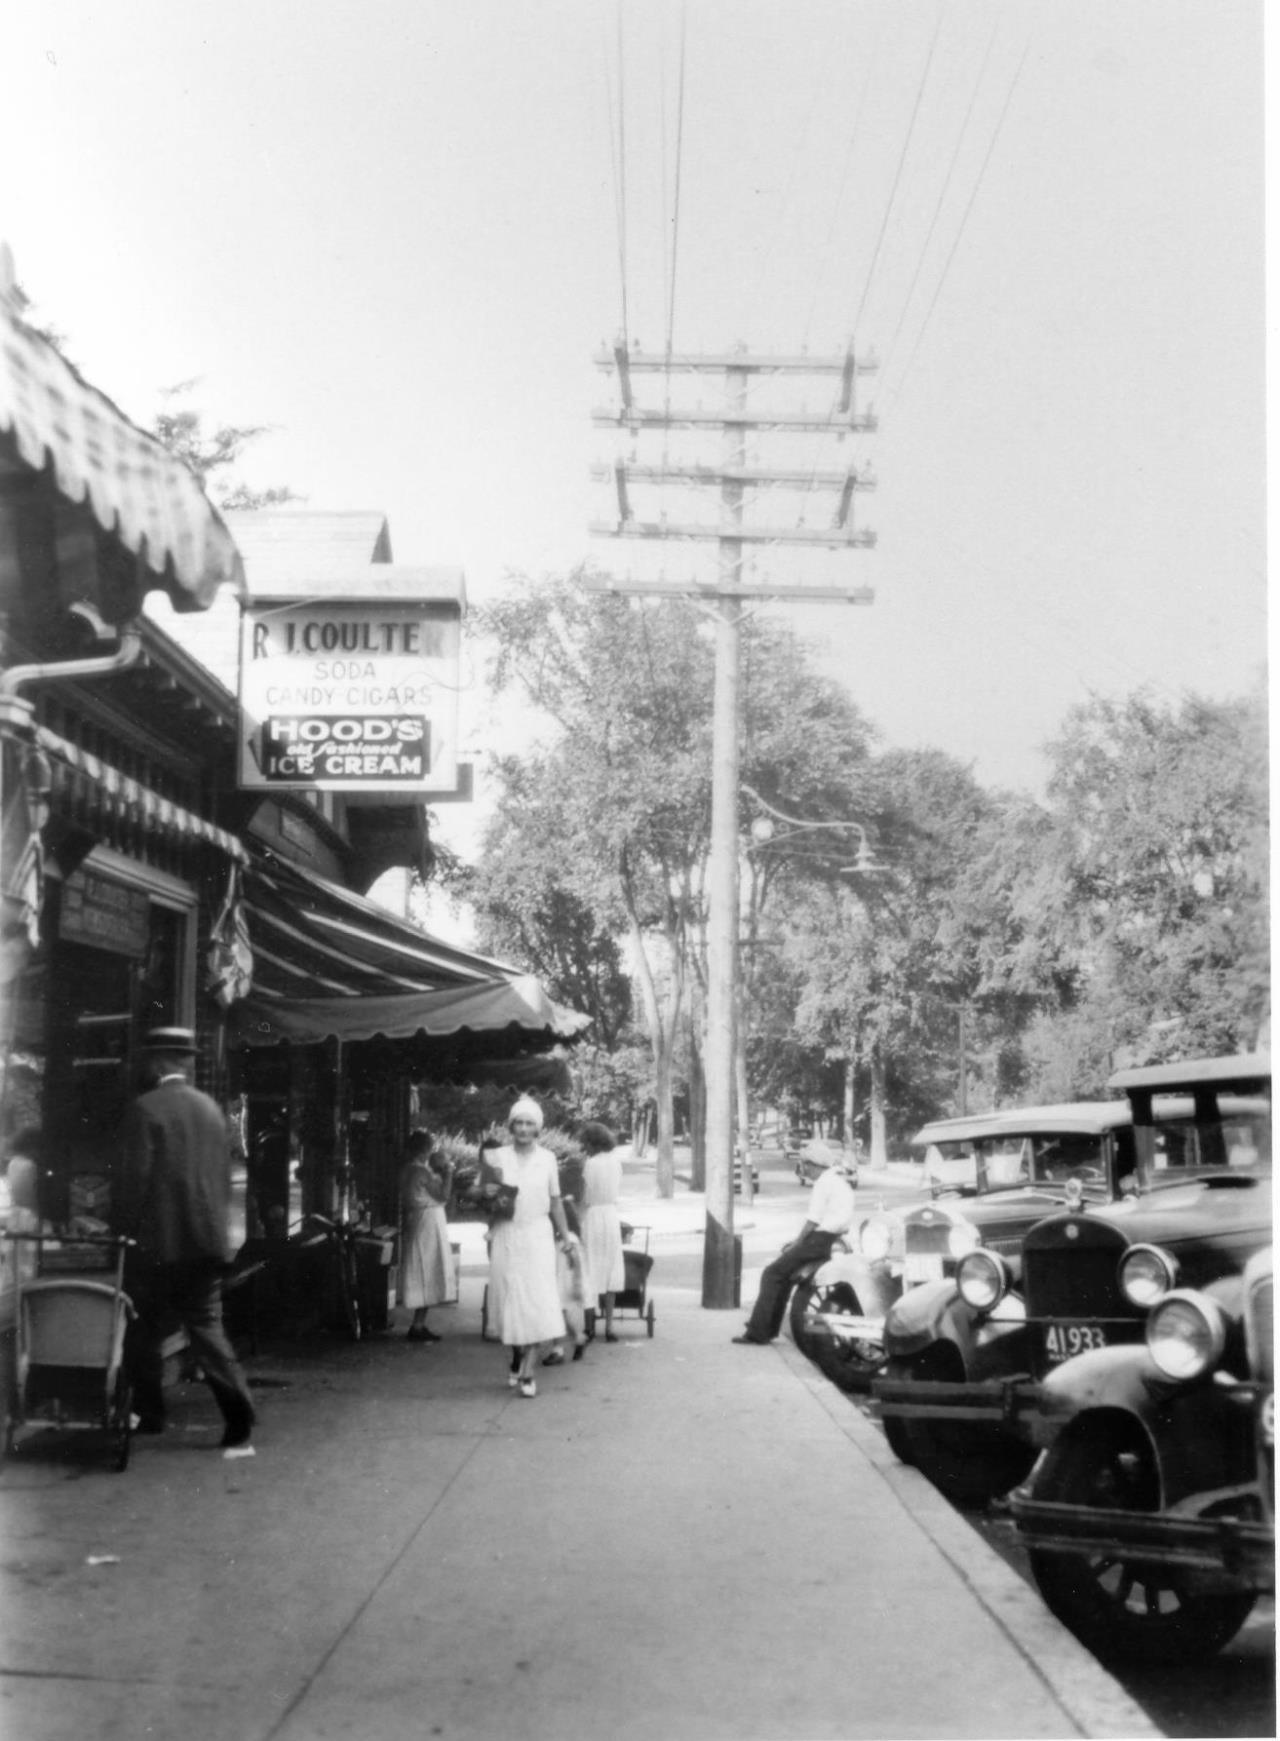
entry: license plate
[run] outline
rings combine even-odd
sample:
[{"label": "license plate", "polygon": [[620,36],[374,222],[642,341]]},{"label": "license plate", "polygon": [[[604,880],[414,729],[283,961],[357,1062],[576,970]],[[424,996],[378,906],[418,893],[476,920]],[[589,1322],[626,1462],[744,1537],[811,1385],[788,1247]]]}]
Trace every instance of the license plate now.
[{"label": "license plate", "polygon": [[1044,1325],[1044,1349],[1048,1365],[1056,1365],[1088,1351],[1104,1348],[1109,1345],[1106,1329],[1097,1323],[1085,1322],[1055,1321]]},{"label": "license plate", "polygon": [[909,1285],[942,1280],[944,1272],[944,1260],[941,1254],[906,1254],[904,1261],[904,1282]]}]

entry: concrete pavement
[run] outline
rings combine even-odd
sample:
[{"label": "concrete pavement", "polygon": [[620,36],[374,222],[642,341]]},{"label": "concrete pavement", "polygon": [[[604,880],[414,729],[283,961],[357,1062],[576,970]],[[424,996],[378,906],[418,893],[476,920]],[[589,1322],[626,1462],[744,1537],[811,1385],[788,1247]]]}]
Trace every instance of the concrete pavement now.
[{"label": "concrete pavement", "polygon": [[[703,1311],[687,1260],[703,1218],[700,1198],[649,1205],[631,1177],[629,1216],[653,1224],[655,1337],[628,1317],[617,1345],[593,1344],[582,1362],[541,1372],[534,1402],[506,1388],[503,1351],[479,1337],[483,1246],[466,1231],[461,1304],[432,1318],[448,1334],[440,1345],[408,1345],[400,1334],[356,1346],[278,1347],[249,1362],[263,1406],[256,1459],[226,1464],[214,1448],[218,1421],[203,1386],[181,1386],[168,1435],[138,1442],[129,1471],[111,1475],[85,1448],[53,1458],[33,1449],[0,1473],[4,1642],[0,1649],[0,1736],[27,1741],[200,1737],[200,1741],[402,1741],[402,1737],[777,1741],[826,1737],[1148,1736],[1159,1731],[919,1476],[895,1463],[874,1427],[789,1346],[747,1350],[731,1344],[740,1314]],[[797,1226],[806,1192],[744,1214],[748,1302],[760,1262]]]}]

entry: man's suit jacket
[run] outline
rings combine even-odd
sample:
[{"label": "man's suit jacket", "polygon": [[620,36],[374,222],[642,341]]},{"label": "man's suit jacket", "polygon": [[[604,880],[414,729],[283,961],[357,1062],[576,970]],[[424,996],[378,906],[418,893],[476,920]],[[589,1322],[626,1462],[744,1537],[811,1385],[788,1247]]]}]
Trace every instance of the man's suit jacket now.
[{"label": "man's suit jacket", "polygon": [[230,1136],[226,1120],[215,1100],[176,1077],[143,1094],[129,1106],[121,1133],[121,1161],[113,1210],[116,1231],[137,1239],[141,1255],[160,1265],[228,1259],[228,1220],[231,1178]]}]

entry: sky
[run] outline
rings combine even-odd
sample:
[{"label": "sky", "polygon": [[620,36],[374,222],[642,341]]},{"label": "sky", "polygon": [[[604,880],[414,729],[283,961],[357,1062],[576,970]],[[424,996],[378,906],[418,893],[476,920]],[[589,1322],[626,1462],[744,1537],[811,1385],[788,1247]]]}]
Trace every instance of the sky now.
[{"label": "sky", "polygon": [[[616,506],[592,464],[719,456],[720,436],[633,437],[592,426],[593,409],[618,405],[618,380],[594,363],[618,339],[647,353],[843,356],[847,346],[878,367],[858,380],[858,406],[879,420],[868,435],[752,438],[760,461],[873,474],[854,511],[877,545],[827,556],[780,545],[756,553],[747,575],[766,589],[813,582],[874,588],[874,603],[775,603],[892,746],[945,748],[991,786],[1043,792],[1045,743],[1089,695],[1238,696],[1258,682],[1266,651],[1264,66],[1261,5],[1234,0],[616,0],[117,0],[15,1],[0,22],[0,234],[14,249],[19,280],[86,376],[144,425],[177,382],[210,420],[269,425],[240,470],[252,485],[288,484],[311,508],[384,510],[398,562],[461,565],[473,604],[493,598],[514,574],[561,573],[587,560],[623,576],[708,579],[713,543],[629,544],[589,534]],[[826,526],[834,503],[815,490],[762,492],[746,512],[759,525]],[[715,525],[717,506],[703,494],[657,485],[635,491],[638,518]],[[640,403],[720,407],[720,380],[637,375]],[[477,758],[510,723],[491,710],[479,660],[468,665],[464,725]],[[760,404],[828,409],[830,383],[793,377],[760,389]],[[464,845],[467,819],[442,815]]]}]

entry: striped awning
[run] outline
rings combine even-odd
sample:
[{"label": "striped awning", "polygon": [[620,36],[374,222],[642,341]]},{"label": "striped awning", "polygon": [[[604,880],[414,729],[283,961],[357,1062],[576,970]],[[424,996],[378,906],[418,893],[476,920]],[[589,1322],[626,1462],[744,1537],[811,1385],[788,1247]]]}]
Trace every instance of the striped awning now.
[{"label": "striped awning", "polygon": [[591,1018],[553,1001],[533,975],[521,975],[484,984],[380,997],[307,999],[270,1005],[254,993],[236,1009],[234,1024],[239,1040],[251,1047],[288,1043],[315,1044],[331,1038],[355,1043],[379,1037],[394,1040],[501,1032],[512,1029],[544,1041],[571,1041],[591,1025]]},{"label": "striped awning", "polygon": [[360,999],[506,981],[518,970],[446,943],[384,908],[292,862],[274,857],[262,859],[255,854],[244,878],[243,890],[254,957],[254,1000],[275,1005],[307,999]]},{"label": "striped awning", "polygon": [[68,503],[86,506],[100,526],[140,560],[135,597],[100,603],[106,620],[120,621],[138,613],[143,595],[153,587],[166,591],[178,610],[206,609],[222,584],[244,590],[243,565],[230,533],[192,472],[155,438],[134,425],[106,395],[90,385],[50,342],[25,325],[0,297],[0,441],[27,467],[37,472],[49,468],[58,491]]},{"label": "striped awning", "polygon": [[35,727],[36,743],[50,756],[55,790],[61,782],[86,783],[92,787],[94,799],[117,817],[139,823],[150,834],[190,841],[202,841],[219,849],[240,864],[248,863],[248,855],[238,837],[108,764],[95,755],[45,727]]}]

